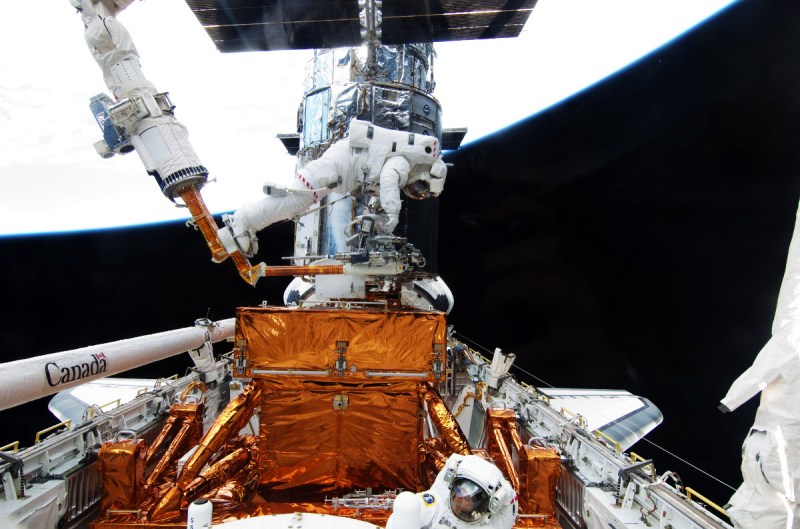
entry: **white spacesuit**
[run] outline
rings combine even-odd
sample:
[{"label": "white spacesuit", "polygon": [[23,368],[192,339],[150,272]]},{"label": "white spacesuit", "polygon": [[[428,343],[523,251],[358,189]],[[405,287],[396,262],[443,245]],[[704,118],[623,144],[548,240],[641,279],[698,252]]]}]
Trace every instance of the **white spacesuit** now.
[{"label": "white spacesuit", "polygon": [[445,527],[455,528],[471,528],[484,527],[494,529],[511,529],[517,516],[518,504],[517,494],[495,465],[477,456],[453,454],[449,459],[429,490],[415,495],[409,492],[400,493],[395,501],[393,513],[387,523],[386,529],[433,529]]},{"label": "white spacesuit", "polygon": [[382,128],[361,120],[351,120],[349,128],[349,136],[332,144],[321,157],[309,163],[295,174],[294,187],[280,196],[270,196],[243,206],[233,214],[225,217],[226,226],[219,231],[220,238],[228,251],[241,250],[246,256],[257,252],[255,233],[274,223],[296,217],[331,192],[349,194],[355,191],[378,197],[384,214],[383,233],[391,234],[397,226],[401,207],[400,190],[412,199],[423,199],[429,196],[438,196],[443,190],[447,168],[442,160],[439,141],[435,137]]},{"label": "white spacesuit", "polygon": [[742,471],[744,482],[730,500],[729,515],[739,529],[753,529],[768,527],[796,527],[800,518],[800,456],[797,449],[800,439],[800,334],[800,210],[799,208],[772,327],[772,337],[758,354],[753,364],[733,384],[721,402],[723,411],[733,411],[760,392],[761,399],[754,423],[743,445]]}]

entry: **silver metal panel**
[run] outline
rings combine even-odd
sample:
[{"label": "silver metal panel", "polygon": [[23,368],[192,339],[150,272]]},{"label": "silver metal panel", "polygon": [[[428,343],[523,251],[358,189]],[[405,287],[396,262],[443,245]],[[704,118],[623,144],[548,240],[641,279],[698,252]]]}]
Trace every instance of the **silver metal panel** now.
[{"label": "silver metal panel", "polygon": [[305,116],[303,134],[304,146],[307,147],[320,144],[329,138],[328,119],[331,94],[330,88],[326,88],[307,97],[306,97],[304,110]]},{"label": "silver metal panel", "polygon": [[67,508],[66,521],[69,523],[78,518],[95,506],[100,499],[101,493],[101,483],[97,460],[71,474],[66,478],[67,500]]},{"label": "silver metal panel", "polygon": [[373,110],[372,121],[375,125],[396,130],[408,130],[410,126],[411,93],[406,90],[402,90],[387,88],[376,86],[373,93]]},{"label": "silver metal panel", "polygon": [[583,508],[584,483],[578,478],[568,469],[562,466],[562,472],[557,484],[557,503],[562,515],[566,516],[576,527],[585,527],[582,514]]}]

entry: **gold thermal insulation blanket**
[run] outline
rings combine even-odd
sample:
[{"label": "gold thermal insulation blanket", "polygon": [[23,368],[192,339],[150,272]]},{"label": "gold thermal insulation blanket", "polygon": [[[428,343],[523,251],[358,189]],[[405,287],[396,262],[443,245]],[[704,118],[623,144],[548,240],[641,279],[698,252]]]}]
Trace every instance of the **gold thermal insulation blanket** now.
[{"label": "gold thermal insulation blanket", "polygon": [[555,449],[525,445],[520,438],[515,411],[507,409],[488,409],[486,449],[490,456],[518,492],[520,503],[520,512],[527,514],[543,514],[554,515],[556,504],[556,485],[561,472],[561,460]]},{"label": "gold thermal insulation blanket", "polygon": [[99,467],[102,477],[103,488],[102,492],[101,509],[104,513],[107,509],[132,509],[140,502],[144,494],[144,484],[146,444],[142,439],[104,443],[98,455]]},{"label": "gold thermal insulation blanket", "polygon": [[347,341],[345,356],[347,364],[345,376],[363,378],[366,370],[427,373],[432,371],[435,346],[444,354],[446,334],[445,314],[433,312],[301,309],[268,307],[264,308],[241,308],[237,311],[236,334],[236,346],[239,353],[244,350],[247,360],[247,376],[259,377],[252,370],[331,370],[341,354],[337,342]]},{"label": "gold thermal insulation blanket", "polygon": [[[421,437],[420,403],[416,383],[410,381],[345,384],[328,381],[304,381],[289,376],[277,379],[255,381],[263,392],[260,419],[260,482],[267,501],[290,501],[299,497],[312,501],[369,487],[378,490],[400,488],[418,490],[419,478],[419,441]],[[341,402],[341,395],[346,397],[346,407],[335,408],[335,399]]]},{"label": "gold thermal insulation blanket", "polygon": [[556,486],[562,471],[560,457],[555,450],[551,448],[523,446],[519,455],[521,488],[519,492],[521,507],[527,513],[549,514],[555,516],[556,506]]},{"label": "gold thermal insulation blanket", "polygon": [[427,406],[428,413],[432,421],[448,448],[449,452],[448,456],[453,453],[457,453],[463,455],[467,455],[471,453],[469,445],[458,423],[439,395],[430,387],[426,385],[421,385],[419,391]]}]

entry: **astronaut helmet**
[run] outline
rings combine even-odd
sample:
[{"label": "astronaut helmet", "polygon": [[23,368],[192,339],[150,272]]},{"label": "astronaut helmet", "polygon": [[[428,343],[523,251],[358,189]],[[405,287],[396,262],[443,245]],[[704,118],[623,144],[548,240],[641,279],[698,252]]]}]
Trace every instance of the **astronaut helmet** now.
[{"label": "astronaut helmet", "polygon": [[458,477],[452,483],[450,489],[450,506],[453,513],[458,519],[468,523],[476,522],[482,519],[489,511],[489,494],[478,484],[466,477]]},{"label": "astronaut helmet", "polygon": [[436,158],[431,165],[417,165],[412,168],[408,183],[403,189],[404,193],[410,198],[417,200],[422,200],[430,196],[437,197],[442,193],[446,179],[447,167],[441,158]]},{"label": "astronaut helmet", "polygon": [[516,493],[495,465],[475,455],[468,455],[452,454],[436,481],[441,479],[443,485],[447,486],[449,490],[450,509],[458,519],[468,523],[475,523],[501,512],[505,508],[513,505],[513,499]]}]

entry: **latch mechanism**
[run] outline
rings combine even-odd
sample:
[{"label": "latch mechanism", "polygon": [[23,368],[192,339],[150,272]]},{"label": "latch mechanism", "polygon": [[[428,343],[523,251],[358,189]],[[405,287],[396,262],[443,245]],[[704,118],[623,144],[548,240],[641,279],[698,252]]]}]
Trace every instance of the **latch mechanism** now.
[{"label": "latch mechanism", "polygon": [[246,371],[247,367],[247,359],[246,355],[247,341],[243,339],[235,340],[235,348],[238,353],[235,358],[235,366],[237,374],[244,375]]},{"label": "latch mechanism", "polygon": [[335,394],[333,400],[333,408],[336,410],[343,410],[348,408],[349,400],[349,396],[345,394]]},{"label": "latch mechanism", "polygon": [[444,371],[443,353],[444,349],[443,344],[434,344],[432,354],[433,358],[432,365],[433,376],[437,379],[441,378]]},{"label": "latch mechanism", "polygon": [[347,368],[346,353],[347,348],[349,343],[348,341],[336,341],[336,345],[338,352],[338,358],[334,364],[334,368],[339,376],[343,376]]}]

